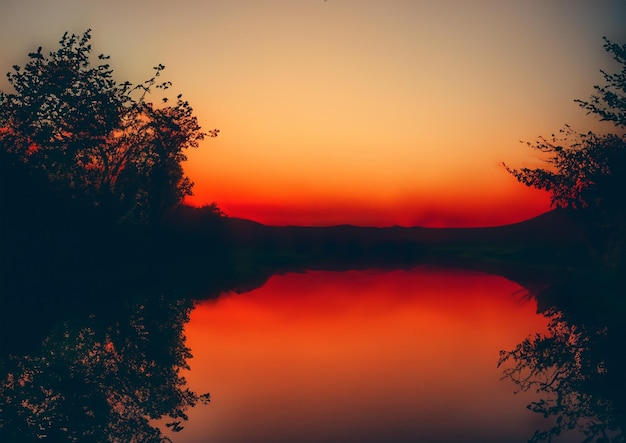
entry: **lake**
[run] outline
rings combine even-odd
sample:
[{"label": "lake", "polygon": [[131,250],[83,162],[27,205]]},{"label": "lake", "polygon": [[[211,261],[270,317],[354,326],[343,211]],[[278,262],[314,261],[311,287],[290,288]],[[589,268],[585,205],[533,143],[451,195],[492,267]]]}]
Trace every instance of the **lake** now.
[{"label": "lake", "polygon": [[212,403],[192,409],[183,431],[171,437],[176,443],[213,442],[224,443],[279,442],[526,442],[543,420],[525,408],[535,394],[513,394],[517,386],[502,377],[502,368],[497,367],[500,350],[510,350],[529,335],[546,331],[547,319],[537,313],[537,303],[525,297],[521,286],[502,277],[475,272],[421,266],[410,270],[288,273],[271,277],[263,287],[241,294],[232,293],[197,303],[184,330],[193,356],[190,371],[184,374],[193,390],[211,393]]},{"label": "lake", "polygon": [[[216,295],[196,302],[182,289],[143,290],[138,286],[116,293],[94,286],[91,298],[79,292],[60,300],[44,293],[35,304],[31,298],[6,299],[9,305],[2,318],[0,358],[0,442],[38,441],[119,442],[133,441],[190,443],[439,442],[465,443],[547,441],[564,443],[588,441],[619,441],[626,417],[626,338],[622,282],[578,272],[530,298],[523,287],[503,277],[480,272],[422,265],[406,270],[322,271],[276,274],[265,281],[260,275],[240,283],[247,291],[214,290]],[[210,404],[202,404],[204,392],[212,395]],[[562,308],[547,309],[554,302]]]}]

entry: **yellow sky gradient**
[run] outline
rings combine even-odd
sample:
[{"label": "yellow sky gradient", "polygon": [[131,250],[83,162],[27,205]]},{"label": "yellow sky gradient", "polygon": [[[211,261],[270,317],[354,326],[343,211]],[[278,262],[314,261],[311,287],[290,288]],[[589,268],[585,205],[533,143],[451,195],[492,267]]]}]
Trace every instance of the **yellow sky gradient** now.
[{"label": "yellow sky gradient", "polygon": [[[26,62],[26,54],[40,45],[51,51],[64,31],[79,33],[92,27],[94,51],[110,54],[118,80],[142,81],[151,75],[151,66],[166,64],[165,77],[189,100],[205,129],[220,128],[220,137],[206,140],[199,150],[191,152],[185,168],[196,186],[192,204],[216,203],[228,214],[274,224],[351,224],[457,226],[495,225],[522,220],[549,209],[546,196],[525,189],[503,170],[502,161],[518,166],[537,164],[536,155],[518,142],[555,132],[566,123],[583,132],[597,126],[572,100],[588,97],[602,80],[599,68],[611,68],[611,61],[602,48],[602,35],[620,42],[626,41],[626,1],[408,1],[340,0],[158,1],[0,0],[0,71]],[[1,80],[0,89],[9,89],[5,79]]]}]

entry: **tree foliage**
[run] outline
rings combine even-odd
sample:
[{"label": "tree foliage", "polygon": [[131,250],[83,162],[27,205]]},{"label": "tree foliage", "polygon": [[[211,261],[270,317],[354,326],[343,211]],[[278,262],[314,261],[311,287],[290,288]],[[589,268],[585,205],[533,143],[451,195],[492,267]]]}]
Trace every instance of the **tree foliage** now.
[{"label": "tree foliage", "polygon": [[610,53],[615,61],[621,65],[621,71],[613,74],[600,70],[607,84],[603,86],[594,85],[597,95],[592,95],[589,101],[576,100],[582,108],[586,109],[589,113],[594,114],[600,117],[602,121],[609,121],[622,128],[626,127],[626,44],[622,45],[612,42],[605,37],[604,49]]},{"label": "tree foliage", "polygon": [[[504,165],[518,180],[526,185],[551,192],[553,206],[574,209],[593,208],[607,212],[615,213],[623,210],[623,197],[621,191],[626,180],[626,135],[617,133],[600,135],[590,132],[580,135],[567,126],[557,135],[553,135],[549,138],[541,137],[533,143],[527,142],[529,147],[547,154],[548,168],[531,168],[514,169]],[[613,122],[618,127],[626,127],[626,45],[618,45],[606,39],[605,48],[622,67],[621,72],[612,75],[602,71],[607,84],[603,86],[594,86],[598,94],[591,96],[590,101],[576,100],[579,105],[590,113],[599,116],[601,120]]]},{"label": "tree foliage", "polygon": [[185,159],[184,149],[196,147],[205,136],[217,137],[218,130],[203,132],[188,102],[179,94],[171,106],[166,96],[157,106],[148,99],[153,92],[161,92],[170,88],[171,82],[159,82],[164,65],[155,66],[153,77],[137,85],[128,82],[120,83],[115,81],[107,56],[99,55],[97,64],[92,64],[90,34],[88,29],[82,36],[65,34],[60,41],[60,48],[44,56],[41,47],[29,54],[29,60],[24,67],[16,66],[6,75],[15,92],[9,93],[0,92],[0,154],[5,167],[23,167],[35,176],[44,177],[62,198],[79,206],[90,207],[115,220],[149,224],[155,222],[167,208],[174,206],[191,193],[192,183],[184,174],[181,164]]},{"label": "tree foliage", "polygon": [[541,137],[533,143],[527,143],[530,148],[549,154],[546,160],[550,167],[531,169],[527,168],[517,169],[507,168],[518,180],[528,186],[551,192],[551,200],[554,207],[579,210],[588,208],[607,213],[615,214],[623,210],[623,190],[626,183],[626,137],[615,134],[598,135],[592,132],[577,134],[567,125],[559,134],[546,138]]},{"label": "tree foliage", "polygon": [[623,248],[626,213],[626,201],[624,192],[626,181],[626,134],[623,130],[626,126],[626,45],[620,45],[605,39],[604,48],[622,68],[619,72],[612,74],[601,71],[607,84],[595,87],[597,95],[592,95],[589,101],[575,100],[580,106],[603,121],[613,122],[616,130],[612,133],[598,134],[593,132],[577,133],[568,126],[549,138],[541,137],[533,143],[526,143],[530,148],[541,152],[547,164],[545,168],[512,168],[504,164],[505,168],[522,183],[530,187],[548,191],[551,195],[552,207],[571,209],[594,230],[592,242],[601,244],[596,247],[606,260],[616,262]]}]

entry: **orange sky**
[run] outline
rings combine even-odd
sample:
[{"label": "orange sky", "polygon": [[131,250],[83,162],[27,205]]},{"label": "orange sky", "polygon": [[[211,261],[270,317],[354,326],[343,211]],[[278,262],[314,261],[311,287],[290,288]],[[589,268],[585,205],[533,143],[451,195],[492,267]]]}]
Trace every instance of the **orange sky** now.
[{"label": "orange sky", "polygon": [[[206,140],[199,150],[190,153],[185,169],[196,185],[191,204],[217,203],[227,214],[273,224],[328,224],[458,226],[496,225],[525,219],[548,209],[547,198],[518,185],[501,167],[502,160],[514,165],[538,164],[536,157],[518,142],[553,133],[567,123],[584,132],[595,125],[572,101],[576,98],[587,98],[601,79],[598,69],[612,67],[602,48],[602,36],[626,42],[626,4],[622,1],[500,1],[256,0],[160,2],[111,0],[106,2],[23,0],[0,0],[0,70],[8,72],[13,64],[24,64],[26,54],[40,45],[50,51],[65,31],[80,33],[91,26],[95,53],[108,53],[119,80],[142,81],[150,76],[152,65],[166,64],[165,77],[189,100],[205,129],[220,128],[220,137]],[[7,80],[1,79],[0,88],[8,89]]]},{"label": "orange sky", "polygon": [[519,286],[501,277],[461,271],[418,268],[410,271],[312,272],[272,277],[266,285],[249,293],[226,296],[201,303],[193,312],[185,331],[193,356],[188,380],[192,390],[212,393],[212,404],[192,410],[185,430],[175,438],[182,443],[213,441],[234,443],[254,441],[481,441],[485,442],[524,441],[533,433],[532,414],[525,409],[529,395],[512,395],[516,385],[501,379],[501,369],[496,368],[500,349],[512,349],[528,335],[545,331],[547,320],[536,312],[536,304],[514,295]]}]

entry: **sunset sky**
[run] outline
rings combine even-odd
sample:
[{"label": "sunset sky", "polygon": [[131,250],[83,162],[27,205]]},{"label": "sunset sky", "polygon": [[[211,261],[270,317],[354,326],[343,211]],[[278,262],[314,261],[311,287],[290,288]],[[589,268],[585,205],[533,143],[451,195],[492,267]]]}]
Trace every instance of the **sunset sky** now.
[{"label": "sunset sky", "polygon": [[[14,64],[24,65],[27,53],[42,45],[46,53],[55,49],[64,31],[79,34],[92,27],[94,52],[110,54],[118,81],[144,81],[159,62],[166,66],[165,77],[192,105],[204,129],[220,128],[220,137],[206,140],[199,149],[190,153],[185,169],[196,185],[192,204],[217,203],[229,216],[249,218],[269,224],[329,224],[457,226],[497,225],[522,220],[548,210],[548,197],[518,184],[502,167],[502,160],[514,166],[536,165],[540,160],[520,142],[558,131],[566,122],[581,132],[598,127],[572,100],[589,97],[595,84],[603,82],[598,69],[612,69],[612,61],[602,48],[602,35],[620,43],[626,42],[626,1],[610,1],[500,1],[286,0],[170,1],[0,0],[0,72],[8,72]],[[10,90],[5,77],[1,77],[0,90]]]}]

